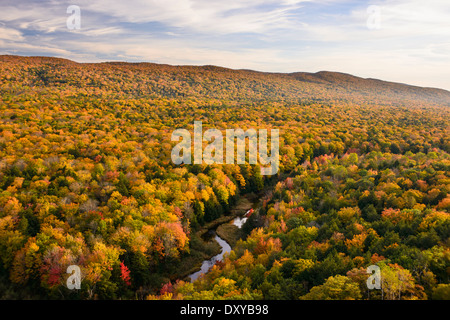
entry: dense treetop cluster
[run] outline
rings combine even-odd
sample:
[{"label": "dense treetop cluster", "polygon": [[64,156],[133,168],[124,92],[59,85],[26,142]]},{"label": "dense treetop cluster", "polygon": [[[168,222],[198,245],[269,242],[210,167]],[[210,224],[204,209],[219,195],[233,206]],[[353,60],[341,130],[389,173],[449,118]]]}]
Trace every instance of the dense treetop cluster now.
[{"label": "dense treetop cluster", "polygon": [[[449,93],[443,90],[418,88],[330,73],[306,74],[271,74],[211,67],[178,67],[162,65],[113,63],[79,64],[62,59],[0,56],[0,286],[3,297],[21,298],[108,299],[127,298],[184,299],[450,299],[450,195]],[[178,128],[192,130],[194,120],[219,129],[275,128],[280,130],[280,172],[274,177],[262,177],[256,165],[174,165],[171,161],[171,133]],[[226,259],[194,283],[177,280],[179,266],[196,252],[195,232],[207,223],[228,213],[239,197],[247,193],[259,194],[263,204],[243,227],[247,235],[238,242]],[[82,290],[70,291],[66,286],[66,267],[75,264],[82,268]],[[383,276],[383,289],[368,291],[366,268],[373,264],[380,266]]]}]

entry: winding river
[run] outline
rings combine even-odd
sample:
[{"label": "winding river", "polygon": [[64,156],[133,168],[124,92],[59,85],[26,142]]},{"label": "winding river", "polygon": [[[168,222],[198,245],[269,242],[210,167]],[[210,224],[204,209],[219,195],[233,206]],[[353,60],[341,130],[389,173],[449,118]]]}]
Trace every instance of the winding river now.
[{"label": "winding river", "polygon": [[[221,247],[221,252],[215,256],[208,260],[204,260],[200,270],[190,275],[189,276],[192,282],[194,281],[203,274],[207,273],[214,265],[218,261],[222,261],[225,254],[231,252],[231,247],[226,241],[221,238],[212,230],[210,230],[209,233],[218,243]],[[247,217],[237,217],[231,222],[239,228],[243,226],[247,219]]]}]

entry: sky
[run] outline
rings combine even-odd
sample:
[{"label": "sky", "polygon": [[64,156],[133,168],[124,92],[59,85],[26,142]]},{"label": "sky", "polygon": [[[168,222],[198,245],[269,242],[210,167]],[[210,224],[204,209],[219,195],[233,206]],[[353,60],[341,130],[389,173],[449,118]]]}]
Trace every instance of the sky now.
[{"label": "sky", "polygon": [[[54,56],[81,62],[123,61],[134,62],[150,62],[177,65],[214,65],[236,69],[249,69],[268,72],[304,72],[333,71],[348,73],[365,78],[371,78],[450,90],[450,0],[372,0],[368,1],[342,0],[124,0],[120,1],[100,0],[72,0],[68,1],[40,0],[1,0],[0,5],[0,54],[9,54],[29,56]],[[72,9],[76,5],[80,11]]]}]

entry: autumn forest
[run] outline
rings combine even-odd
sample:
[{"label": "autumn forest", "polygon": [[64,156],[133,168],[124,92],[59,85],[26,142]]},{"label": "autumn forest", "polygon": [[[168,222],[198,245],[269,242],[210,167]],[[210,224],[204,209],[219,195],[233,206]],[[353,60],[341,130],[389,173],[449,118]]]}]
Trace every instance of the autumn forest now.
[{"label": "autumn forest", "polygon": [[[125,299],[212,300],[216,299],[321,300],[329,299],[386,300],[450,300],[450,141],[449,137],[450,91],[417,87],[331,72],[282,74],[228,69],[211,66],[175,66],[146,63],[78,63],[58,58],[5,56],[0,61],[0,299]],[[258,164],[175,164],[171,161],[172,133],[178,127],[193,131],[194,121],[202,121],[205,129],[279,129],[280,163],[277,175],[262,176]],[[201,262],[221,252],[218,243],[201,235],[228,219],[246,203],[254,210],[240,230],[225,224],[217,229],[233,248],[208,271],[193,282],[187,276],[200,268]],[[70,290],[66,284],[70,264],[81,268],[81,289]],[[381,289],[368,289],[366,268],[377,265],[381,271]]]}]

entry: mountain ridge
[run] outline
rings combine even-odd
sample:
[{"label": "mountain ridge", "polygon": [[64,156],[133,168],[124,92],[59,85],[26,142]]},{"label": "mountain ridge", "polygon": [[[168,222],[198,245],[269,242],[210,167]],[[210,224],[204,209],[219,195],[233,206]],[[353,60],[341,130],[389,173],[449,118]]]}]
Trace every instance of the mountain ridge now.
[{"label": "mountain ridge", "polygon": [[[263,99],[266,94],[268,99],[283,99],[287,96],[293,99],[311,97],[328,100],[330,94],[336,99],[351,99],[356,95],[367,101],[380,99],[385,103],[389,103],[390,99],[394,101],[414,101],[418,103],[435,103],[441,105],[450,106],[450,91],[441,88],[425,87],[381,80],[373,78],[363,78],[348,73],[329,71],[320,71],[315,73],[303,72],[282,73],[278,72],[267,72],[244,69],[234,69],[211,65],[196,66],[192,65],[178,65],[160,64],[149,62],[133,62],[109,61],[94,63],[82,63],[63,58],[39,56],[0,55],[0,63],[32,63],[44,66],[51,65],[61,68],[65,67],[96,68],[111,68],[125,72],[131,70],[148,74],[157,75],[153,71],[159,74],[172,73],[171,81],[182,81],[193,75],[197,78],[190,82],[210,80],[222,81],[224,77],[230,81],[234,79],[241,81],[247,81],[247,86],[254,90],[255,85],[248,81],[255,82],[271,87],[269,94],[263,90],[257,93],[258,99]],[[213,97],[219,92],[212,92]],[[223,90],[228,90],[224,86]]]}]

